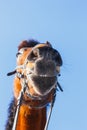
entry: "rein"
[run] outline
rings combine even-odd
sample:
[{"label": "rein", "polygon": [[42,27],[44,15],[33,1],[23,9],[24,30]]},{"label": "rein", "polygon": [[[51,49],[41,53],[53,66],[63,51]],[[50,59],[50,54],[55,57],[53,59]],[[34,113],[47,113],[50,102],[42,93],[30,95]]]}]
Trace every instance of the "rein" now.
[{"label": "rein", "polygon": [[24,86],[22,86],[22,88],[19,94],[17,101],[17,107],[15,116],[13,125],[12,130],[16,130],[18,118],[20,108],[23,96],[23,94],[24,94],[26,89],[26,85],[24,81]]}]

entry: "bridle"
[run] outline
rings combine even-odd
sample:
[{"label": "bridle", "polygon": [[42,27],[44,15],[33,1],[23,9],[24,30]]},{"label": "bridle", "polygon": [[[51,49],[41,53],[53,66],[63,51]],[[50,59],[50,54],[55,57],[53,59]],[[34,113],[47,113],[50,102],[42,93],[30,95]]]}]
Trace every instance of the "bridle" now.
[{"label": "bridle", "polygon": [[[17,100],[17,105],[16,112],[13,125],[12,130],[16,130],[16,129],[18,118],[19,113],[21,104],[23,103],[23,96],[26,92],[27,98],[28,96],[31,100],[36,101],[36,100],[40,102],[39,105],[35,106],[29,105],[30,108],[38,109],[43,108],[49,106],[50,106],[49,113],[48,111],[48,116],[45,126],[44,130],[47,130],[48,128],[49,121],[51,116],[53,107],[56,94],[57,86],[58,86],[61,91],[63,91],[62,88],[58,82],[55,84],[54,92],[52,96],[53,97],[51,101],[52,102],[42,102],[41,104],[41,101],[45,99],[43,98],[45,97],[33,96],[29,93],[28,85],[27,83],[29,79],[29,73],[28,73],[28,76],[27,74],[25,78],[25,71],[27,71],[26,65],[28,61],[27,59],[26,59],[23,65],[18,65],[15,70],[16,71],[11,72],[7,74],[9,76],[16,73],[16,74],[15,76],[19,78],[21,82],[21,85],[22,87]],[[18,69],[22,69],[22,73],[18,72]],[[32,70],[29,70],[29,67],[28,70],[28,72],[32,73],[30,71]]]}]

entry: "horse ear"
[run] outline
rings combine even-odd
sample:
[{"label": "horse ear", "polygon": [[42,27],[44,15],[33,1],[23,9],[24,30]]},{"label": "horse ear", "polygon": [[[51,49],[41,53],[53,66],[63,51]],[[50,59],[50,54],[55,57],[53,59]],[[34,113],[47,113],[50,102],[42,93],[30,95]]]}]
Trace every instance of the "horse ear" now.
[{"label": "horse ear", "polygon": [[46,44],[50,47],[52,47],[51,43],[48,41],[46,41]]},{"label": "horse ear", "polygon": [[18,51],[22,48],[27,46],[27,42],[28,44],[27,40],[25,40],[21,42],[18,47]]}]

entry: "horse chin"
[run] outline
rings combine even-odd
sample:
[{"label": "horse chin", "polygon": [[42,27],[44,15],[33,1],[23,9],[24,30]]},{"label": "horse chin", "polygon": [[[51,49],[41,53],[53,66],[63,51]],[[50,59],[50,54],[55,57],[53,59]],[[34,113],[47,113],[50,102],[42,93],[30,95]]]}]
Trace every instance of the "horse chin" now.
[{"label": "horse chin", "polygon": [[35,75],[31,75],[30,78],[30,84],[32,84],[33,90],[34,90],[36,95],[40,96],[44,96],[48,94],[52,89],[56,87],[57,81],[57,77],[55,76],[51,77],[43,76],[45,75],[39,76]]}]

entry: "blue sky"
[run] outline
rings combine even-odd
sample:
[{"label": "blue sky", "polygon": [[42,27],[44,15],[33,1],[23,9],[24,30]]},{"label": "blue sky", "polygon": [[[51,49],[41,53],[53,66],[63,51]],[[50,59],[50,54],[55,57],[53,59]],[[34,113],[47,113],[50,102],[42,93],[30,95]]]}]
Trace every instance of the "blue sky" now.
[{"label": "blue sky", "polygon": [[0,95],[0,105],[1,103],[0,112],[0,130],[4,130],[4,125],[7,119],[7,112],[8,106],[12,98],[13,94],[13,80],[14,76],[8,77],[6,76],[7,72],[12,71],[16,66],[16,57],[15,57],[17,50],[18,45],[22,40],[27,39],[33,38],[41,42],[50,41],[54,48],[56,48],[61,53],[63,60],[63,66],[61,69],[61,77],[58,79],[63,88],[65,92],[58,92],[55,104],[51,118],[49,126],[49,130],[86,130],[87,128],[87,67],[87,29],[87,1],[85,0],[42,0],[44,1],[38,0],[27,0],[23,1],[19,0],[20,1],[14,0],[16,1],[8,0],[9,1],[4,0],[0,0],[0,60],[1,58],[0,67],[0,84],[1,88]]}]

